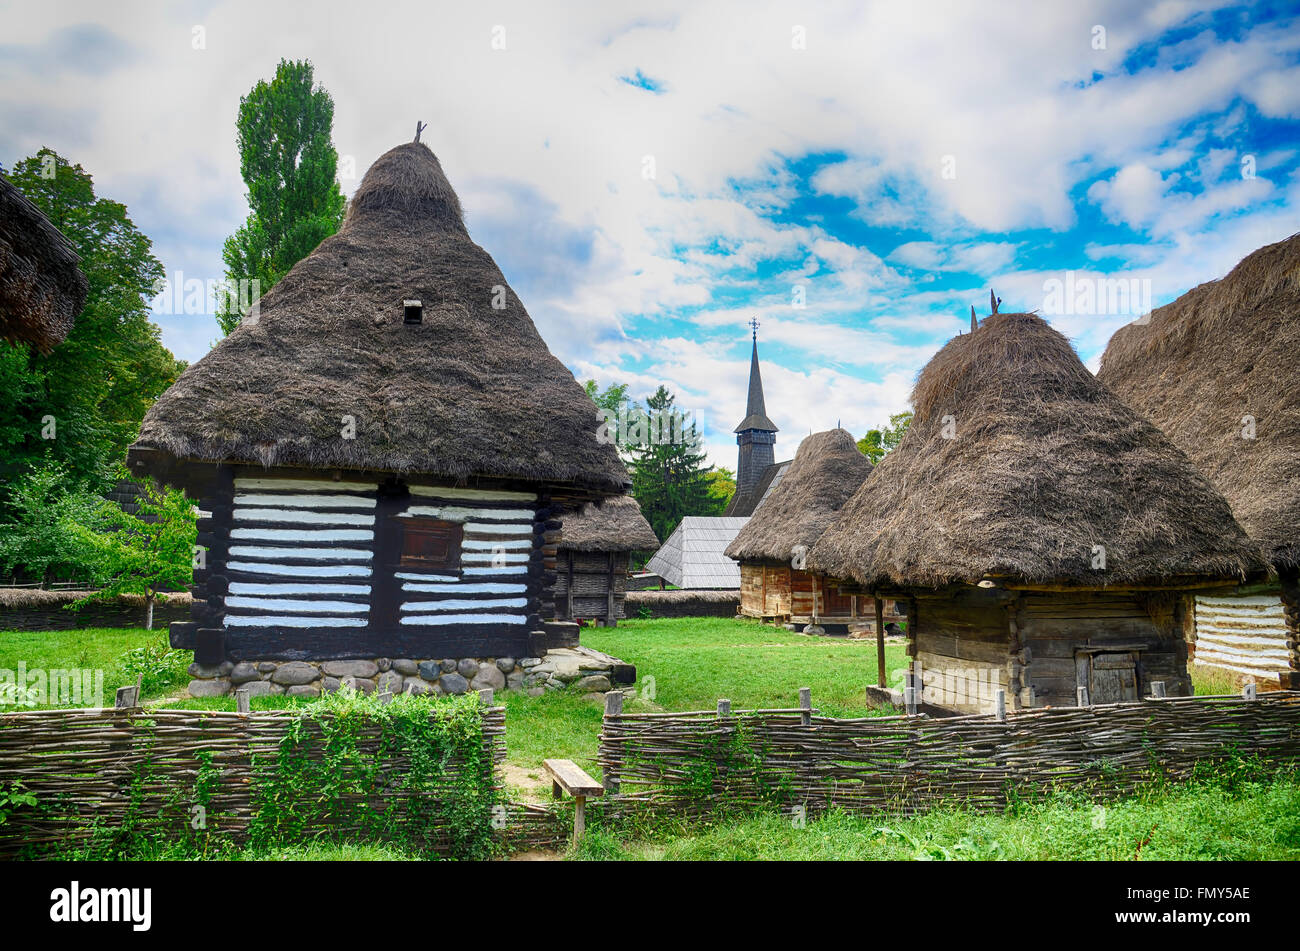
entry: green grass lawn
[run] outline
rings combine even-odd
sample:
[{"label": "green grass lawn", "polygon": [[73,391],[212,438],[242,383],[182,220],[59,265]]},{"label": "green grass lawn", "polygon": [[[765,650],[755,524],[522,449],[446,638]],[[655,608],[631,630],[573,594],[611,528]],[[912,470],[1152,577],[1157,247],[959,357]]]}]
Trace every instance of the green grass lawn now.
[{"label": "green grass lawn", "polygon": [[[944,808],[914,818],[828,815],[798,828],[783,816],[758,816],[687,828],[661,827],[612,833],[595,821],[577,857],[594,859],[1157,858],[1300,859],[1300,779],[1288,772],[1275,778],[1223,779],[1153,789],[1105,808],[1104,814],[1082,799],[1061,798],[991,815]],[[799,687],[811,687],[814,706],[830,717],[880,714],[865,704],[864,687],[877,681],[875,641],[808,637],[757,622],[714,618],[627,621],[614,629],[584,628],[581,642],[637,666],[639,696],[627,704],[629,712],[711,710],[725,697],[736,710],[796,706]],[[194,709],[234,709],[234,698],[184,699],[189,652],[166,656],[166,632],[137,629],[87,629],[49,632],[0,632],[0,669],[103,669],[105,702],[111,704],[116,687],[134,683],[141,665],[146,670],[145,703]],[[550,794],[539,765],[547,757],[570,758],[598,777],[596,762],[602,705],[563,691],[532,697],[510,691],[498,697],[507,708],[508,784],[517,795]],[[238,856],[250,859],[388,859],[413,857],[385,846],[312,847]],[[887,645],[886,667],[891,685],[898,686],[906,660],[901,642]],[[1234,692],[1225,679],[1193,669],[1198,694]],[[284,708],[304,701],[280,697],[254,698],[254,709]],[[145,659],[129,653],[148,648]]]}]

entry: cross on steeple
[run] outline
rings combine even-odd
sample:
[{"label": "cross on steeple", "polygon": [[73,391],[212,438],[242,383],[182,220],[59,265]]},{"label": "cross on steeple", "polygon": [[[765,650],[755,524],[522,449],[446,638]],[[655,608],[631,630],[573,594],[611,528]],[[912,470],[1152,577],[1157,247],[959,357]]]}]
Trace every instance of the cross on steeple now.
[{"label": "cross on steeple", "polygon": [[748,322],[751,327],[753,340],[756,342],[756,336],[757,330],[760,324],[756,317],[752,317],[750,321]]}]

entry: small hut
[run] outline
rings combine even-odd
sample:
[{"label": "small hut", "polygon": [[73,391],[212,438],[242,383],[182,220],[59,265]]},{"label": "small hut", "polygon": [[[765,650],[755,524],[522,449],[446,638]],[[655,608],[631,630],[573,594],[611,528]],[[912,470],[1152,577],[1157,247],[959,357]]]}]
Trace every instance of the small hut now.
[{"label": "small hut", "polygon": [[786,473],[726,549],[727,556],[739,562],[741,586],[740,614],[764,620],[826,628],[868,627],[874,615],[874,603],[868,595],[842,594],[822,576],[806,569],[807,553],[872,470],[871,463],[859,450],[850,433],[839,428],[805,437]]},{"label": "small hut", "polygon": [[1002,689],[1009,709],[1072,704],[1081,696],[1094,703],[1136,700],[1162,681],[1169,696],[1190,694],[1184,626],[1190,615],[1189,590],[1236,584],[1264,569],[1256,548],[1234,520],[1226,500],[1167,438],[1110,392],[1085,368],[1066,339],[1035,314],[988,316],[976,330],[952,339],[923,369],[912,395],[915,416],[901,444],[884,458],[813,547],[809,562],[813,569],[860,585],[867,593],[900,599],[908,617],[909,653],[920,663],[925,702],[960,711],[988,711]]},{"label": "small hut", "polygon": [[219,694],[230,663],[275,670],[276,684],[303,686],[311,676],[301,663],[284,673],[285,663],[356,660],[358,664],[320,664],[322,673],[385,670],[389,662],[455,693],[480,660],[487,686],[498,679],[491,662],[537,655],[551,646],[545,622],[556,614],[546,595],[555,587],[560,513],[586,502],[626,492],[629,479],[613,447],[597,440],[594,406],[570,372],[552,355],[490,255],[470,240],[456,195],[433,152],[418,142],[397,146],[379,158],[361,181],[340,231],[292,268],[236,330],[182,374],[149,411],[128,459],[133,470],[185,488],[209,515],[198,523],[206,563],[196,570],[193,621],[172,626],[172,645],[195,648],[199,664],[211,667]]},{"label": "small hut", "polygon": [[42,212],[6,178],[0,175],[0,338],[16,343],[25,343],[46,354],[66,338],[85,303],[89,283],[79,268],[80,258],[68,240]]},{"label": "small hut", "polygon": [[618,496],[599,502],[589,502],[574,514],[562,516],[561,538],[558,546],[559,566],[555,597],[558,617],[565,620],[596,619],[602,626],[615,627],[617,620],[626,617],[624,603],[628,585],[630,554],[634,551],[653,551],[659,547],[659,541],[635,499],[630,496]]},{"label": "small hut", "polygon": [[646,564],[646,569],[677,588],[688,590],[708,589],[739,590],[740,578],[738,565],[725,555],[725,551],[749,519],[742,517],[728,517],[686,516]]},{"label": "small hut", "polygon": [[1228,500],[1239,523],[1261,548],[1271,570],[1269,578],[1226,591],[1196,597],[1194,661],[1266,687],[1300,687],[1300,370],[1300,234],[1250,253],[1224,278],[1201,285],[1114,334],[1101,363],[1099,378],[1112,390],[1157,426],[1196,463]]}]

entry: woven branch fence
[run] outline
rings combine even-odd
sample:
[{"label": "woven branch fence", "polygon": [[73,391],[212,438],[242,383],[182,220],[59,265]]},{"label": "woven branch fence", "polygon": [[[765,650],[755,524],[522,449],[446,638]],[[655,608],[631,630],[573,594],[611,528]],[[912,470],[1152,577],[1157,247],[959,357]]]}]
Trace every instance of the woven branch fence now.
[{"label": "woven branch fence", "polygon": [[976,715],[937,719],[922,715],[853,719],[825,719],[810,709],[729,713],[721,700],[719,712],[605,715],[598,755],[608,790],[606,808],[672,816],[704,816],[761,808],[802,806],[811,814],[834,806],[853,812],[891,811],[911,814],[945,802],[982,810],[1003,808],[1013,797],[1030,798],[1056,790],[1083,789],[1100,798],[1126,794],[1159,775],[1175,780],[1189,778],[1197,765],[1247,754],[1282,763],[1300,760],[1300,691],[1272,692],[1251,700],[1237,697],[1159,698],[1124,704],[1033,710],[998,716]]},{"label": "woven branch fence", "polygon": [[[37,806],[15,809],[0,829],[0,859],[72,850],[107,831],[125,829],[177,838],[190,829],[196,800],[202,799],[206,825],[237,843],[245,841],[258,806],[257,791],[276,768],[277,751],[297,716],[294,711],[268,711],[244,714],[215,711],[152,710],[130,709],[32,711],[0,715],[0,791],[15,779],[37,798]],[[450,756],[435,782],[414,791],[401,789],[397,779],[409,765],[406,756],[389,754],[368,794],[343,794],[333,801],[323,821],[301,829],[302,842],[322,836],[337,840],[354,831],[331,817],[355,815],[358,808],[382,813],[394,805],[399,818],[409,810],[447,806],[451,788],[463,770],[485,768],[493,772],[487,783],[499,790],[495,769],[505,756],[505,708],[485,706],[481,709],[484,757],[478,767],[459,756]],[[504,824],[499,837],[517,847],[540,847],[564,838],[562,817],[502,800]],[[362,726],[355,746],[359,759],[376,753],[381,741],[379,727]],[[452,854],[453,840],[440,826],[423,846],[434,854]],[[318,742],[306,745],[306,757],[318,760],[325,753]],[[320,724],[307,719],[299,728],[320,733]],[[301,789],[302,797],[325,795],[320,789]]]}]

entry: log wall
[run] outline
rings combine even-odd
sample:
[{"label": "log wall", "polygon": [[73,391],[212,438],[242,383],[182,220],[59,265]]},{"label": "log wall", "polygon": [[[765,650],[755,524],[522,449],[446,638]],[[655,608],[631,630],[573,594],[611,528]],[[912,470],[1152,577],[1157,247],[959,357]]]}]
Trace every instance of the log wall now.
[{"label": "log wall", "polygon": [[559,552],[559,565],[555,590],[556,617],[564,620],[597,619],[608,627],[626,617],[625,599],[628,589],[628,574],[629,554],[625,552],[586,552],[564,549]]},{"label": "log wall", "polygon": [[1266,686],[1289,686],[1292,652],[1289,648],[1290,632],[1285,606],[1278,592],[1218,596],[1196,596],[1194,663],[1226,671],[1238,681],[1250,680]]}]

